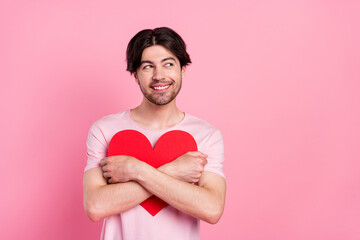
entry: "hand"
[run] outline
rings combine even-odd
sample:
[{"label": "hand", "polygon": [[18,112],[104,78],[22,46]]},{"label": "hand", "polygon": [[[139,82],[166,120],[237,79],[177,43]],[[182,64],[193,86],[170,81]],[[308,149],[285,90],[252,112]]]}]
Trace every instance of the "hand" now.
[{"label": "hand", "polygon": [[104,157],[100,162],[101,167],[102,165],[103,177],[108,180],[107,181],[108,183],[112,183],[127,182],[133,180],[135,178],[137,170],[137,165],[142,162],[133,157],[129,156],[121,155],[117,155],[119,156]]},{"label": "hand", "polygon": [[185,182],[194,183],[198,182],[204,169],[204,167],[207,163],[207,155],[197,151],[192,152],[188,152],[179,157],[173,161],[169,163],[165,164],[159,168],[159,170],[173,177]]}]

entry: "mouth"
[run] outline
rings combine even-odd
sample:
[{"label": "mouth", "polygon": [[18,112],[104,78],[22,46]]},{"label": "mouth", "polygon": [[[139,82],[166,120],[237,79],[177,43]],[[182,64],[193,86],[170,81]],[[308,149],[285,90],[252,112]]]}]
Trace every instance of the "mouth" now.
[{"label": "mouth", "polygon": [[155,89],[155,92],[163,92],[167,90],[171,85],[172,84],[154,84],[156,85],[152,85],[151,87],[154,91]]}]

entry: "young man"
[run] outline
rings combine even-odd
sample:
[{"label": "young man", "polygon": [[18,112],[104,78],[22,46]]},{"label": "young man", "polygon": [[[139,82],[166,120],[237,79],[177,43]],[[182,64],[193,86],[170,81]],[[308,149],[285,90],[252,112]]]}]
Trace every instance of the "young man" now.
[{"label": "young man", "polygon": [[[226,185],[222,170],[223,154],[223,141],[220,131],[208,123],[179,110],[176,105],[176,97],[180,90],[186,67],[191,61],[186,49],[186,45],[179,35],[171,29],[163,27],[151,30],[147,29],[139,32],[130,41],[127,50],[127,69],[134,77],[144,96],[140,105],[133,109],[107,116],[95,122],[90,130],[87,142],[88,152],[88,159],[84,175],[84,204],[85,210],[91,220],[95,221],[105,218],[103,226],[101,239],[122,239],[126,240],[149,239],[159,240],[163,239],[172,240],[199,239],[199,219],[213,224],[218,222],[222,214],[224,207]],[[185,153],[173,161],[156,168],[132,156],[120,155],[107,157],[107,152],[110,140],[118,132],[127,129],[135,130],[146,136],[153,147],[162,135],[173,130],[179,130],[184,131],[192,135],[196,142],[198,150]],[[169,204],[154,216],[150,214],[139,204],[152,196],[156,196]]]}]

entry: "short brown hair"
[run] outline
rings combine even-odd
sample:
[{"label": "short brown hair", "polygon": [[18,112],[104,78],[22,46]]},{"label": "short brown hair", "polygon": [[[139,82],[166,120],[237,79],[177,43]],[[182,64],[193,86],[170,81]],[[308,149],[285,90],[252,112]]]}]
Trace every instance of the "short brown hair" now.
[{"label": "short brown hair", "polygon": [[166,48],[172,52],[179,60],[181,67],[186,66],[192,62],[189,55],[186,51],[186,45],[182,38],[173,30],[167,27],[159,27],[161,28],[150,29],[146,29],[139,32],[131,39],[127,47],[126,55],[127,61],[127,70],[131,73],[135,73],[141,62],[142,53],[145,48],[155,45],[160,45]]}]

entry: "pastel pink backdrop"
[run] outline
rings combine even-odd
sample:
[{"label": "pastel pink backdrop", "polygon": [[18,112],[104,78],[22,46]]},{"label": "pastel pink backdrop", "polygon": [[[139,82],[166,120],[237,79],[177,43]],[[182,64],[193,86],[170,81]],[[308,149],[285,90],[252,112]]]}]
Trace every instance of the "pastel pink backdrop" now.
[{"label": "pastel pink backdrop", "polygon": [[178,102],[182,110],[207,120],[222,130],[226,146],[226,172],[228,188],[225,212],[218,225],[202,224],[201,239],[294,239],[360,239],[360,93],[360,22],[358,1],[98,1],[91,0],[61,1],[6,1],[0,3],[1,145],[1,166],[0,239],[99,239],[101,223],[92,223],[84,214],[82,202],[82,177],[86,159],[86,140],[88,129],[94,121],[103,116],[133,107],[140,103],[141,95],[133,79],[125,70],[125,51],[127,42],[139,29],[166,26],[174,28],[186,40],[193,62],[188,70]]}]

